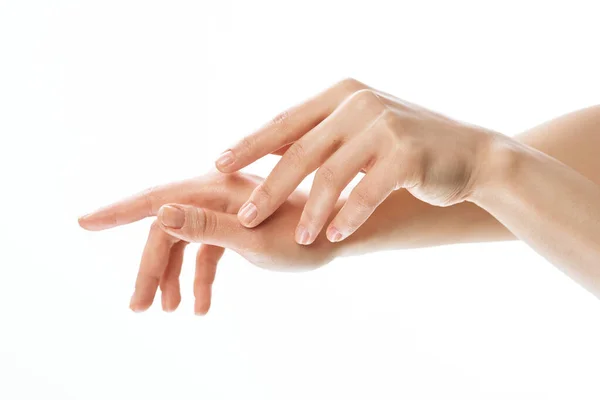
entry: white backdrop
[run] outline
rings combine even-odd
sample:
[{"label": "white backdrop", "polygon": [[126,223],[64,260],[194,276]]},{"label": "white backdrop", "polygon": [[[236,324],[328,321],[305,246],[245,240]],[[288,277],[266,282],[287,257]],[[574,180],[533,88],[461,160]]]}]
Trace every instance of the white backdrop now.
[{"label": "white backdrop", "polygon": [[[76,216],[151,185],[201,174],[227,146],[289,106],[347,76],[444,113],[512,135],[559,114],[598,103],[600,90],[599,26],[593,0],[586,3],[451,1],[299,1],[52,1],[0,0],[0,114],[1,156],[0,399],[461,399],[600,399],[600,303],[521,243],[469,245],[384,253],[341,259],[311,274],[281,274],[259,270],[229,251],[218,270],[212,311],[205,318],[193,316],[192,279],[193,257],[187,257],[182,278],[183,303],[174,314],[164,314],[157,305],[142,315],[127,309],[149,220],[100,234],[79,230]],[[247,169],[264,176],[275,163],[274,156]]]}]

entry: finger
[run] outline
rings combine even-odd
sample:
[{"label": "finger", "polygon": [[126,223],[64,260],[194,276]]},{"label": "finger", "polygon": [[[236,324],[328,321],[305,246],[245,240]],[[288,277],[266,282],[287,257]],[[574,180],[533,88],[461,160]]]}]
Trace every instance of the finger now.
[{"label": "finger", "polygon": [[[254,189],[248,201],[239,209],[238,216],[240,223],[247,227],[255,227],[271,215],[289,196],[305,177],[321,165],[342,143],[344,137],[349,138],[368,130],[378,119],[381,114],[381,104],[378,99],[372,100],[376,95],[368,91],[358,92],[346,101],[328,117],[303,138],[292,145],[286,152],[263,183]],[[371,106],[375,100],[377,106]]]},{"label": "finger", "polygon": [[148,309],[152,303],[161,278],[162,277],[169,262],[172,246],[180,240],[169,235],[161,229],[155,221],[152,226],[143,252],[139,270],[135,285],[135,290],[130,303],[130,308],[136,312]]},{"label": "finger", "polygon": [[315,129],[300,140],[293,144],[283,156],[266,179],[252,193],[248,201],[240,209],[238,215],[239,220],[245,227],[255,227],[268,217],[283,203],[302,181],[306,177],[327,159],[339,146],[340,142],[339,135],[324,129]]},{"label": "finger", "polygon": [[160,208],[157,219],[161,228],[170,235],[189,242],[196,242],[230,248],[234,250],[245,249],[252,245],[252,232],[240,225],[235,215],[212,211],[187,205],[173,204],[168,204]]},{"label": "finger", "polygon": [[226,205],[243,201],[240,193],[224,190],[220,181],[216,179],[190,179],[148,189],[79,218],[79,224],[85,229],[94,231],[107,229],[134,222],[150,216],[155,216],[161,206],[168,203],[193,203],[207,208],[222,209]]},{"label": "finger", "polygon": [[316,238],[329,218],[342,191],[352,180],[371,160],[374,156],[373,145],[371,141],[357,138],[341,148],[319,168],[315,176],[309,196],[296,230],[295,237],[297,243],[305,245],[311,244]]},{"label": "finger", "polygon": [[162,293],[161,299],[163,311],[172,312],[178,307],[181,301],[180,283],[179,279],[182,267],[185,248],[188,243],[189,242],[181,241],[172,246],[168,264],[160,280],[159,286]]},{"label": "finger", "polygon": [[337,242],[346,238],[358,229],[368,218],[374,211],[389,195],[395,188],[395,184],[391,178],[389,173],[391,169],[386,163],[374,164],[374,166],[361,180],[358,184],[351,192],[345,204],[330,224],[326,233],[328,239],[332,242]]},{"label": "finger", "polygon": [[271,153],[271,154],[279,156],[281,156],[290,148],[293,143],[291,143],[282,147]]},{"label": "finger", "polygon": [[194,283],[194,292],[195,300],[194,311],[196,315],[205,315],[208,311],[211,305],[212,287],[215,277],[217,265],[223,254],[225,249],[222,247],[210,245],[202,244],[197,252],[196,263],[196,269]]},{"label": "finger", "polygon": [[260,158],[284,146],[297,140],[312,129],[331,113],[346,97],[359,90],[366,88],[364,84],[352,79],[346,79],[324,91],[313,98],[300,105],[280,114],[269,123],[254,133],[246,137],[229,149],[222,153],[216,162],[216,167],[222,172],[231,172],[239,170]]}]

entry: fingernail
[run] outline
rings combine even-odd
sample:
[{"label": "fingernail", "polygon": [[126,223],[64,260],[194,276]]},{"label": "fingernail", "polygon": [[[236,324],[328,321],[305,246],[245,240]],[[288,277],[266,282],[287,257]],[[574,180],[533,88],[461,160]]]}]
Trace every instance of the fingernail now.
[{"label": "fingernail", "polygon": [[179,208],[173,206],[167,205],[160,208],[158,216],[161,223],[167,227],[177,229],[183,227],[185,220],[185,212]]},{"label": "fingernail", "polygon": [[78,218],[78,223],[82,228],[85,225],[86,219],[88,215],[87,214],[79,217]]},{"label": "fingernail", "polygon": [[327,231],[327,238],[332,242],[337,242],[341,240],[342,239],[342,235],[336,228],[332,226]]},{"label": "fingernail", "polygon": [[131,310],[137,313],[144,311],[142,307],[139,306],[135,293],[134,294],[131,298],[130,302],[130,306],[129,306]]},{"label": "fingernail", "polygon": [[247,225],[251,223],[256,217],[258,212],[256,207],[253,203],[249,202],[240,209],[238,213],[241,222]]},{"label": "fingernail", "polygon": [[298,244],[305,245],[309,244],[310,238],[310,234],[307,229],[303,226],[299,225],[296,230],[295,235],[295,239]]},{"label": "fingernail", "polygon": [[161,302],[163,310],[164,311],[169,313],[175,311],[175,300],[170,296],[168,296],[163,293],[161,297]]},{"label": "fingernail", "polygon": [[196,301],[195,305],[194,306],[194,314],[198,316],[202,316],[206,315],[210,306],[210,304],[207,304],[203,302]]},{"label": "fingernail", "polygon": [[167,301],[163,307],[163,311],[169,313],[171,313],[175,311],[175,309],[174,305],[170,304],[167,299]]},{"label": "fingernail", "polygon": [[223,152],[216,161],[217,166],[221,167],[225,167],[231,165],[234,161],[234,156],[231,150],[226,150],[228,151]]}]

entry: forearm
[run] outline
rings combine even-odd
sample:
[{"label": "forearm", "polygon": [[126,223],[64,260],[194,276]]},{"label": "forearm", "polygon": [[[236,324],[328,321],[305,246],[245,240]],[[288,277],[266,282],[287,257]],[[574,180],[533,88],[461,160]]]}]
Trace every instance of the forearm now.
[{"label": "forearm", "polygon": [[568,166],[541,152],[509,140],[501,140],[493,146],[490,157],[490,162],[480,182],[469,200],[486,210],[505,226],[517,237],[527,243],[535,250],[593,293],[600,298],[600,186]]},{"label": "forearm", "polygon": [[[425,247],[457,243],[510,240],[516,238],[507,228],[485,210],[472,203],[466,202],[449,207],[436,207],[420,201],[403,189],[392,194],[375,212],[367,223],[343,244],[342,254],[357,254],[381,249]],[[585,109],[560,117],[529,130],[514,138],[520,142],[545,153],[567,165],[592,181],[600,184],[600,159],[596,153],[600,146],[600,106]]]},{"label": "forearm", "polygon": [[417,199],[405,190],[400,190],[389,196],[375,211],[365,224],[351,236],[339,244],[343,255],[362,254],[382,250],[419,248],[461,243],[483,242],[515,239],[513,235],[499,222],[486,211],[472,203],[463,203],[448,207],[438,207],[430,205]]}]

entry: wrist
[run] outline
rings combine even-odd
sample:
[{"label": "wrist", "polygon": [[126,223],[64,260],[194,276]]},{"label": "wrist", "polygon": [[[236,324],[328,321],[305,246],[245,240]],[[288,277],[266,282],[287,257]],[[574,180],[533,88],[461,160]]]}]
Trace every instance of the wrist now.
[{"label": "wrist", "polygon": [[486,149],[482,152],[478,167],[477,178],[472,190],[466,200],[479,205],[486,197],[495,196],[507,192],[518,177],[525,161],[532,156],[528,147],[506,136],[499,134],[495,134],[490,140]]}]

